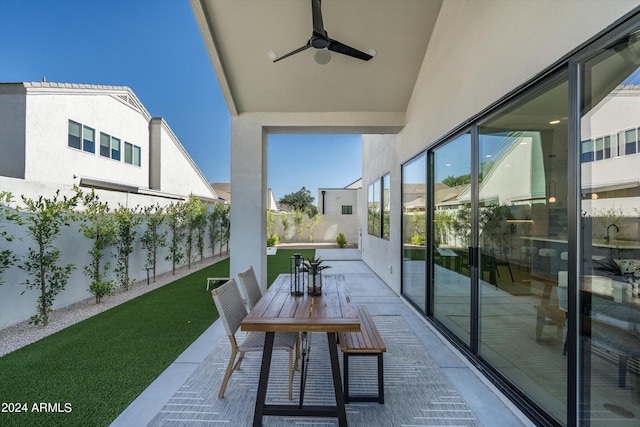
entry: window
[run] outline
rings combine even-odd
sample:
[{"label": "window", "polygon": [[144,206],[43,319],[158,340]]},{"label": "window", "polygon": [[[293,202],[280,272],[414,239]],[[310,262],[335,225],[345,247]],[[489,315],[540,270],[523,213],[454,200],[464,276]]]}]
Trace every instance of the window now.
[{"label": "window", "polygon": [[637,151],[637,140],[636,129],[630,129],[625,132],[625,150],[624,155],[635,154]]},{"label": "window", "polygon": [[125,163],[132,164],[133,158],[133,146],[131,143],[125,142],[124,147],[124,159]]},{"label": "window", "polygon": [[380,179],[378,179],[368,185],[368,199],[367,203],[368,213],[368,233],[375,236],[380,237],[381,230],[380,217],[381,219],[380,208],[380,189],[381,183]]},{"label": "window", "polygon": [[121,143],[120,139],[113,137],[111,139],[111,158],[115,160],[120,161],[121,159],[121,148],[120,143]]},{"label": "window", "polygon": [[79,123],[69,120],[68,123],[68,146],[73,148],[80,149],[81,147],[81,126]]},{"label": "window", "polygon": [[133,149],[133,164],[136,166],[141,166],[141,150],[139,146],[135,146],[134,144]]},{"label": "window", "polygon": [[381,232],[381,236],[386,239],[389,239],[390,235],[390,175],[388,174],[382,177],[382,215]]},{"label": "window", "polygon": [[106,134],[101,132],[100,135],[100,156],[105,157],[110,157],[110,136]]},{"label": "window", "polygon": [[594,160],[594,155],[593,140],[589,139],[581,142],[581,162],[584,163],[593,162]]},{"label": "window", "polygon": [[350,205],[343,205],[342,208],[342,215],[352,215],[352,206]]},{"label": "window", "polygon": [[91,153],[95,153],[95,130],[87,126],[83,126],[83,150]]}]

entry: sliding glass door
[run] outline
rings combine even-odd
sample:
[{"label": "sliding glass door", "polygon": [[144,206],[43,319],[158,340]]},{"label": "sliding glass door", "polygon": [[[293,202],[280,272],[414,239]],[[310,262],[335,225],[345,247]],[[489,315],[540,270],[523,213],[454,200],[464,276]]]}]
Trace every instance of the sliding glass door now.
[{"label": "sliding glass door", "polygon": [[582,418],[590,420],[591,426],[609,426],[614,419],[621,425],[637,425],[640,414],[640,299],[637,294],[640,281],[640,153],[638,130],[640,123],[640,52],[640,30],[611,43],[582,65],[580,141],[580,199],[581,221],[579,230],[581,239],[579,274],[578,279],[582,323],[579,338],[582,350],[581,369],[583,405]]},{"label": "sliding glass door", "polygon": [[478,158],[479,296],[479,354],[502,375],[561,422],[566,422],[567,388],[567,361],[565,349],[568,242],[567,238],[568,76],[564,73],[552,83],[532,97],[518,101],[480,126]]},{"label": "sliding glass door", "polygon": [[426,212],[426,156],[424,152],[404,165],[402,169],[402,246],[402,254],[403,258],[402,265],[402,294],[419,307],[422,311],[426,313],[426,293],[427,289],[426,276]]},{"label": "sliding glass door", "polygon": [[471,135],[467,132],[432,151],[431,188],[433,201],[431,212],[431,230],[433,253],[433,261],[429,270],[432,277],[434,301],[434,317],[454,333],[469,346],[471,342],[471,272],[468,255],[472,242],[471,237]]}]

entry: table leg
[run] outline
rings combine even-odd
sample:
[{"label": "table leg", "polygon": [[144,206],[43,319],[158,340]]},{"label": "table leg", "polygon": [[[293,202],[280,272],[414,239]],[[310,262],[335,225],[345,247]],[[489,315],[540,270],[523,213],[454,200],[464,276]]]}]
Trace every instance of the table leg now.
[{"label": "table leg", "polygon": [[262,419],[265,407],[266,398],[268,383],[275,333],[273,332],[266,332],[264,347],[261,366],[258,388],[255,407],[253,427],[262,427]]},{"label": "table leg", "polygon": [[335,393],[337,415],[339,420],[339,427],[347,427],[347,423],[345,405],[344,396],[342,386],[337,348],[336,333],[334,332],[328,332],[327,335],[333,378]]}]

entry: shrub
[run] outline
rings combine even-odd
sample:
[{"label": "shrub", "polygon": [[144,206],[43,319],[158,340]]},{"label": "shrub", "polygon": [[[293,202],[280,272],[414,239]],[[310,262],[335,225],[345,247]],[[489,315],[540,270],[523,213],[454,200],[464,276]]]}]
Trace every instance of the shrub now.
[{"label": "shrub", "polygon": [[343,233],[339,233],[336,238],[335,240],[339,248],[344,248],[347,243],[347,241]]},{"label": "shrub", "polygon": [[267,247],[271,247],[275,246],[279,244],[280,239],[278,234],[273,234],[267,238]]}]

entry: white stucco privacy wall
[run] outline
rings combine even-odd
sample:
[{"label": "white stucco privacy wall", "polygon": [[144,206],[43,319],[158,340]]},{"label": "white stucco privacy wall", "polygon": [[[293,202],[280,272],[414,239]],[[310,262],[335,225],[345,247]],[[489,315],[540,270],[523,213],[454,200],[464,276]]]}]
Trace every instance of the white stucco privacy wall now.
[{"label": "white stucco privacy wall", "polygon": [[[406,114],[406,124],[395,140],[384,136],[370,135],[363,137],[363,187],[386,172],[391,172],[391,240],[387,242],[363,233],[363,260],[395,290],[400,293],[400,258],[401,231],[400,227],[401,197],[400,165],[440,138],[541,72],[639,5],[636,0],[614,0],[606,2],[589,2],[542,0],[490,0],[476,1],[444,0]],[[366,213],[362,213],[362,223],[366,225]],[[362,201],[366,206],[366,193]],[[389,275],[389,265],[394,274]]]}]

